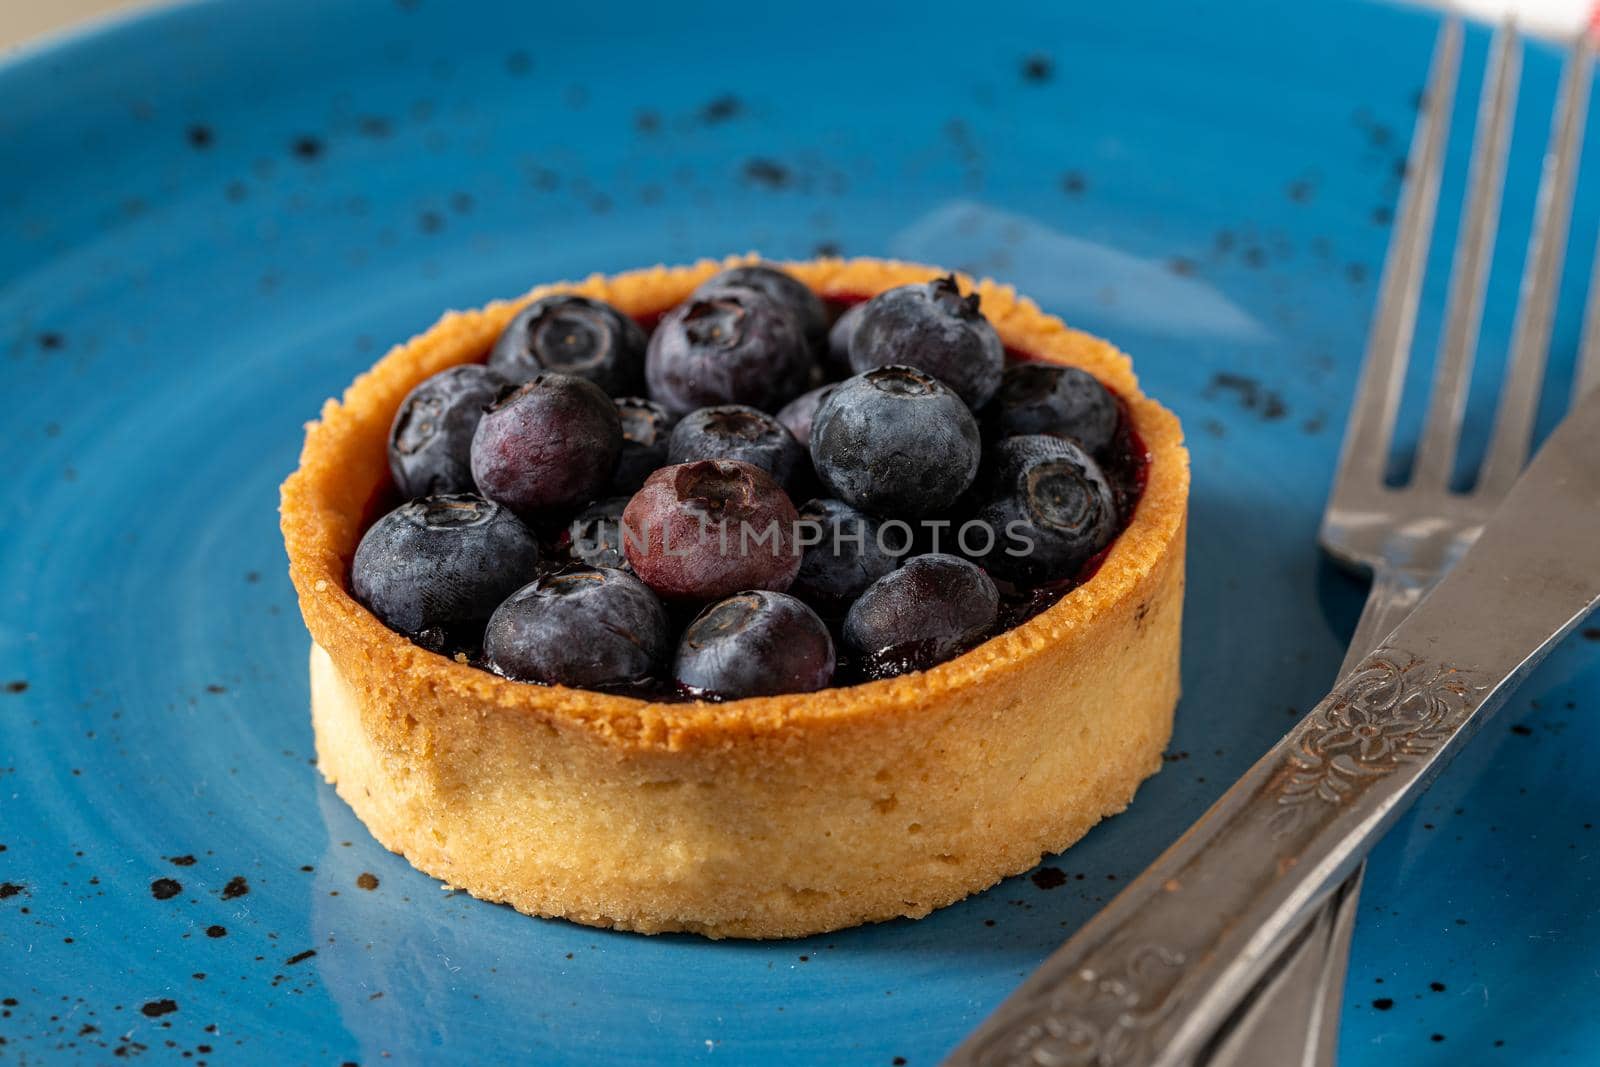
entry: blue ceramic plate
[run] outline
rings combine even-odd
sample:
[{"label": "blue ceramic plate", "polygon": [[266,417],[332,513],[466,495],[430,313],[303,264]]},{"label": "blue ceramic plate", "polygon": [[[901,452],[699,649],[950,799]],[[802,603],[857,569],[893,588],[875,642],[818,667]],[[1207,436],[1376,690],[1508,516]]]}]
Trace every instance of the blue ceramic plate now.
[{"label": "blue ceramic plate", "polygon": [[[1321,561],[1313,540],[1376,290],[1402,154],[1437,23],[1431,14],[1375,4],[1242,0],[1193,18],[1186,3],[1063,5],[999,18],[989,7],[921,0],[858,22],[855,6],[610,4],[605,7],[284,0],[183,6],[36,48],[0,69],[0,352],[6,413],[0,461],[8,481],[0,549],[0,1062],[110,1062],[113,1054],[188,1063],[663,1062],[931,1064],[1188,823],[1327,687],[1363,588]],[[277,484],[295,464],[304,420],[384,350],[454,308],[520,292],[536,282],[750,249],[785,258],[835,250],[921,259],[997,276],[1135,354],[1146,388],[1184,417],[1195,457],[1184,697],[1169,764],[1131,807],[1035,877],[1022,876],[931,917],[776,945],[617,934],[540,920],[450,893],[377,845],[311,766],[303,632],[276,531]],[[1592,1062],[1600,1035],[1599,632],[1566,643],[1374,856],[1363,902],[1342,1038],[1347,1063]],[[1491,403],[1560,57],[1536,47],[1528,58],[1475,418]],[[1565,285],[1544,432],[1556,420],[1576,344],[1584,271]],[[1575,261],[1584,266],[1600,220],[1600,181],[1585,180],[1576,213]],[[1488,34],[1471,31],[1458,132],[1468,127]],[[1427,290],[1422,344],[1436,338],[1443,272]],[[1467,138],[1456,137],[1451,195],[1459,195]]]}]

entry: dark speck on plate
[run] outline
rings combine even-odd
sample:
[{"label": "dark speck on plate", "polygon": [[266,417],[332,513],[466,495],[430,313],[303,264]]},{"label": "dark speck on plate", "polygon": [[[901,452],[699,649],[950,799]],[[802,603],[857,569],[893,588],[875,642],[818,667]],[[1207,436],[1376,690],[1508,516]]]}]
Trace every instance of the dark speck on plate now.
[{"label": "dark speck on plate", "polygon": [[1040,84],[1050,81],[1053,75],[1053,61],[1049,56],[1036,53],[1025,58],[1021,65],[1021,76],[1024,82],[1035,84]]},{"label": "dark speck on plate", "polygon": [[140,1010],[146,1017],[155,1018],[177,1011],[179,1005],[172,999],[164,998],[145,1003]]},{"label": "dark speck on plate", "polygon": [[206,934],[209,938],[216,939],[226,937],[228,932],[224,926],[214,924],[207,927]]},{"label": "dark speck on plate", "polygon": [[1060,183],[1062,190],[1070,196],[1079,196],[1087,190],[1087,179],[1080,171],[1068,171],[1062,175]]},{"label": "dark speck on plate", "polygon": [[1385,997],[1383,998],[1377,998],[1372,1001],[1372,1007],[1377,1010],[1382,1011],[1388,1011],[1393,1007],[1394,1001],[1390,998]]},{"label": "dark speck on plate", "polygon": [[38,334],[37,341],[40,348],[47,351],[54,351],[63,348],[65,344],[65,339],[60,333],[49,331]]},{"label": "dark speck on plate", "polygon": [[151,895],[157,900],[168,900],[178,895],[182,890],[182,885],[176,880],[163,877],[153,881],[150,886]]},{"label": "dark speck on plate", "polygon": [[746,162],[743,169],[743,175],[747,181],[772,189],[784,189],[791,183],[791,174],[787,167],[770,159],[754,158]]},{"label": "dark speck on plate", "polygon": [[235,876],[226,884],[221,893],[222,899],[228,900],[247,895],[250,891],[250,887],[246,879],[242,876]]},{"label": "dark speck on plate", "polygon": [[0,900],[7,899],[24,892],[25,886],[20,884],[15,883],[9,882],[0,882]]},{"label": "dark speck on plate", "polygon": [[292,151],[295,157],[303,161],[309,162],[318,158],[322,155],[325,149],[323,142],[317,137],[309,135],[302,135],[294,140],[291,146]]},{"label": "dark speck on plate", "polygon": [[1065,872],[1055,866],[1048,866],[1037,869],[1031,876],[1031,880],[1038,888],[1047,890],[1056,888],[1064,884],[1068,880]]},{"label": "dark speck on plate", "polygon": [[724,94],[714,98],[700,109],[700,119],[708,125],[715,125],[738,117],[744,108],[739,98],[730,94]]},{"label": "dark speck on plate", "polygon": [[377,889],[379,885],[379,880],[376,876],[369,872],[362,872],[356,879],[356,885],[361,889],[369,891]]},{"label": "dark speck on plate", "polygon": [[508,53],[505,59],[505,65],[508,72],[515,76],[521,76],[527,74],[533,68],[533,60],[529,53],[520,49]]},{"label": "dark speck on plate", "polygon": [[187,143],[195,149],[202,150],[210,147],[214,140],[214,133],[208,126],[201,124],[196,124],[189,127],[186,134]]},{"label": "dark speck on plate", "polygon": [[5,688],[6,692],[12,694],[20,694],[26,691],[29,687],[29,681],[18,679],[6,683]]},{"label": "dark speck on plate", "polygon": [[1517,724],[1510,727],[1510,732],[1515,735],[1524,737],[1531,736],[1533,732],[1529,726],[1522,724]]}]

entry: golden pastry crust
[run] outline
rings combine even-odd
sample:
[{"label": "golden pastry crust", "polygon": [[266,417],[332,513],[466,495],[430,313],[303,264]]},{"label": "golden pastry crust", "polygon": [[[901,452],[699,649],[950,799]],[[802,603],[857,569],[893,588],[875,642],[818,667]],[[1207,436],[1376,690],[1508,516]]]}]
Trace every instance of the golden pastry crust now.
[{"label": "golden pastry crust", "polygon": [[[991,885],[1070,845],[1102,817],[1124,809],[1140,782],[1159,768],[1176,704],[1189,462],[1176,418],[1140,392],[1128,358],[1105,342],[1069,328],[1005,286],[976,282],[985,313],[1010,349],[1084,367],[1121,395],[1151,458],[1147,485],[1132,521],[1092,579],[1039,616],[930,671],[817,693],[710,703],[664,704],[585,691],[516,683],[422,649],[385,627],[348,593],[349,564],[361,534],[389,489],[385,440],[394,411],[414,384],[448,366],[481,359],[521,304],[554,291],[581,292],[643,317],[669,309],[728,261],[645,270],[536,289],[522,299],[445,315],[431,330],[392,350],[309,425],[299,468],[283,485],[281,518],[292,578],[313,643],[311,677],[319,766],[378,839],[421,869],[478,896],[536,914],[643,932],[692,931],[715,937],[789,937],[929,911]],[[943,273],[930,267],[868,259],[825,259],[787,267],[820,294],[862,296]]]}]

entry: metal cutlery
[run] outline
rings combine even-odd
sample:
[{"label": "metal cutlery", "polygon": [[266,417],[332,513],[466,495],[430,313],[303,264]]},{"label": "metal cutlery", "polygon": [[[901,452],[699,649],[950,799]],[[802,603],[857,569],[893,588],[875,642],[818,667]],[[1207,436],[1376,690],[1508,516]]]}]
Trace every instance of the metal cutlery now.
[{"label": "metal cutlery", "polygon": [[[1366,357],[1320,539],[1331,555],[1373,573],[1373,587],[1336,689],[1162,858],[1054,957],[954,1054],[950,1062],[1330,1064],[1360,873],[1337,882],[1514,681],[1600,594],[1600,399],[1576,410],[1515,491],[1511,485],[1526,461],[1553,320],[1592,64],[1592,46],[1581,40],[1568,63],[1556,111],[1505,381],[1488,455],[1471,492],[1452,492],[1451,480],[1495,235],[1520,62],[1520,41],[1508,24],[1496,36],[1479,110],[1468,194],[1427,420],[1410,482],[1399,488],[1384,482],[1436,206],[1461,47],[1461,27],[1452,20],[1441,29]],[[1532,584],[1515,589],[1535,606],[1516,632],[1490,624],[1471,640],[1473,597],[1499,595],[1520,566]],[[1594,286],[1574,398],[1600,379],[1600,285]],[[1577,551],[1565,562],[1538,553],[1516,509],[1527,506],[1565,529],[1539,531],[1545,552]],[[1506,505],[1482,546],[1471,548],[1500,503]],[[1374,652],[1374,645],[1421,602],[1423,606]],[[1459,559],[1454,578],[1428,594]]]}]

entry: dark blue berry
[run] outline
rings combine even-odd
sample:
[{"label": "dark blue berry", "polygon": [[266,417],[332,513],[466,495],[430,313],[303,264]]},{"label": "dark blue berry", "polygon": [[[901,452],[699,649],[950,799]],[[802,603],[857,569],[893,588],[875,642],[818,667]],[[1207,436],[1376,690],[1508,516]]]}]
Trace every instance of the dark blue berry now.
[{"label": "dark blue berry", "polygon": [[483,365],[469,364],[449,368],[428,378],[414,387],[402,402],[391,425],[388,447],[389,466],[401,495],[410,498],[436,494],[470,492],[475,488],[471,472],[470,455],[472,436],[485,409],[494,402],[507,383],[501,376]]},{"label": "dark blue berry", "polygon": [[818,475],[831,494],[863,510],[880,516],[919,517],[939,511],[955,502],[975,478],[981,457],[981,441],[977,423],[961,398],[933,375],[910,367],[890,366],[871,370],[839,384],[818,409],[811,430],[810,451]]},{"label": "dark blue berry", "polygon": [[749,288],[722,289],[688,299],[665,315],[650,338],[645,365],[650,397],[674,414],[685,414],[698,408],[723,404],[745,404],[766,411],[774,410],[807,388],[813,366],[812,354],[797,323],[789,313],[760,292]]},{"label": "dark blue berry", "polygon": [[792,583],[801,559],[795,539],[798,516],[786,493],[763,469],[737,461],[708,460],[662,468],[630,500],[623,514],[624,549],[635,573],[661,595],[676,600],[713,600],[748,589],[786,590]]},{"label": "dark blue berry", "polygon": [[791,595],[768,591],[746,591],[706,607],[688,627],[679,643],[674,668],[675,679],[693,694],[721,698],[737,698],[814,691],[830,685],[835,667],[835,652],[828,628],[812,609]]},{"label": "dark blue berry", "polygon": [[994,439],[1023,435],[1042,434],[1076,439],[1090,454],[1103,454],[1115,435],[1120,417],[1117,401],[1094,376],[1079,368],[1027,361],[1006,367],[999,390],[985,412],[986,428]]},{"label": "dark blue berry", "polygon": [[623,548],[621,526],[621,517],[630,497],[618,496],[596,502],[577,515],[569,525],[570,550],[572,557],[591,567],[630,570]]},{"label": "dark blue berry", "polygon": [[794,399],[777,412],[777,418],[801,446],[809,447],[811,430],[817,408],[835,388],[834,384],[827,384],[811,390]]},{"label": "dark blue berry", "polygon": [[639,397],[619,397],[615,401],[622,429],[622,445],[610,488],[615,493],[630,494],[638,489],[649,475],[667,463],[667,444],[673,420],[660,405]]},{"label": "dark blue berry", "polygon": [[821,609],[832,613],[841,612],[874,582],[898,566],[901,543],[882,530],[878,520],[836,499],[813,499],[800,508],[799,538],[803,552],[800,567],[791,591]]},{"label": "dark blue berry", "polygon": [[980,312],[978,294],[962,296],[953,276],[922,284],[909,285],[885,291],[867,304],[850,342],[851,366],[857,374],[884,365],[908,365],[938,377],[958,393],[973,411],[983,406],[999,387],[1004,361],[1004,347],[993,328]]},{"label": "dark blue berry", "polygon": [[563,374],[547,373],[538,375],[497,402],[484,414],[475,432],[471,452],[472,471],[479,492],[523,514],[586,503],[601,495],[611,480],[622,445],[622,433],[617,408],[598,386],[587,380]]},{"label": "dark blue berry", "polygon": [[810,288],[780,268],[762,263],[731,268],[721,271],[696,288],[695,295],[701,295],[725,288],[746,288],[758,291],[783,308],[795,319],[808,343],[820,352],[828,331],[826,310],[821,300]]},{"label": "dark blue berry", "polygon": [[929,668],[971,648],[988,636],[998,616],[998,591],[992,580],[976,564],[944,553],[915,556],[870,586],[850,609],[843,627],[844,642],[859,656],[870,675],[884,676]]},{"label": "dark blue berry", "polygon": [[1117,517],[1112,489],[1097,463],[1073,441],[1042,435],[1005,438],[992,449],[989,466],[993,469],[982,494],[986,498],[973,517],[997,534],[991,550],[980,555],[985,566],[996,575],[1018,583],[1037,583],[1073,576],[1116,535]]},{"label": "dark blue berry", "polygon": [[781,485],[788,486],[794,473],[805,461],[805,452],[787,428],[775,417],[751,407],[739,405],[723,405],[699,409],[685,416],[672,431],[668,445],[668,463],[677,464],[706,459],[724,459],[749,463],[766,471]]},{"label": "dark blue berry", "polygon": [[515,680],[589,688],[636,684],[663,669],[671,649],[671,628],[667,613],[652,591],[635,577],[616,569],[578,568],[543,575],[516,591],[495,610],[484,635],[484,657],[490,669]]},{"label": "dark blue berry", "polygon": [[588,379],[612,396],[630,394],[641,391],[646,340],[643,330],[630,318],[604,302],[569,294],[556,294],[535,301],[513,318],[491,351],[488,365],[513,382],[523,382],[542,372],[552,371]]},{"label": "dark blue berry", "polygon": [[473,644],[487,619],[506,596],[531,578],[539,563],[539,550],[533,533],[508,509],[472,494],[429,496],[407,502],[376,521],[361,539],[352,562],[351,579],[353,594],[390,628],[411,636],[430,635],[430,645]]}]

